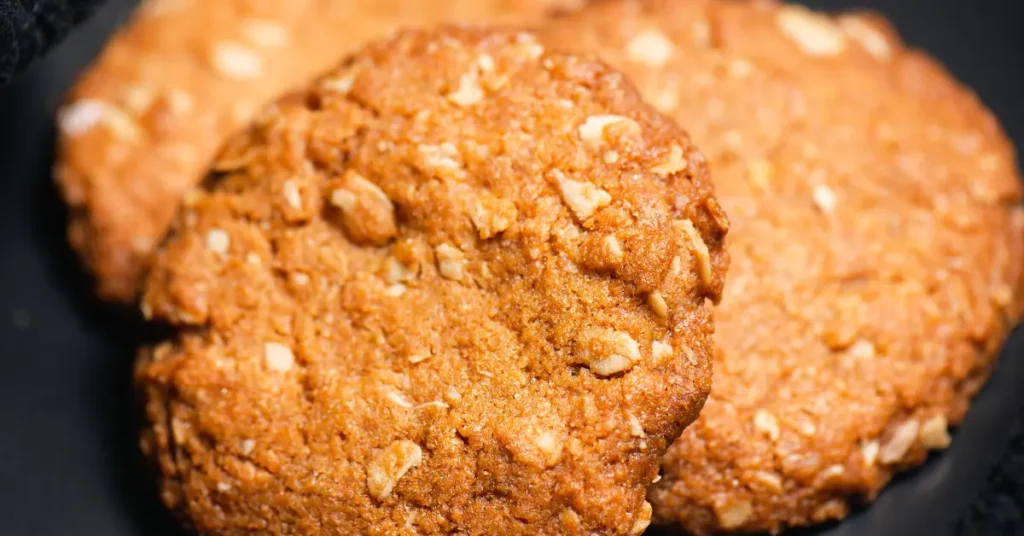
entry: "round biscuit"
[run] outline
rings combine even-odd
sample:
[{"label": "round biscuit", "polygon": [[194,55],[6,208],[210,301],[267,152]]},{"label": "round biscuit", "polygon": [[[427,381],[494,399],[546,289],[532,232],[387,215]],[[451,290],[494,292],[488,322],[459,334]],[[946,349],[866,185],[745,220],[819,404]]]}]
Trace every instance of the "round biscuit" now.
[{"label": "round biscuit", "polygon": [[651,520],[645,492],[668,445],[697,415],[710,387],[711,307],[721,291],[727,258],[721,246],[728,223],[711,192],[705,162],[676,124],[642,102],[629,80],[597,60],[549,50],[529,33],[450,28],[400,33],[395,39],[370,45],[306,89],[271,106],[218,156],[204,190],[189,194],[171,236],[155,258],[143,300],[145,316],[172,325],[177,335],[140,353],[136,379],[147,400],[143,449],[159,462],[163,499],[202,533],[525,534],[638,534]]},{"label": "round biscuit", "polygon": [[714,390],[697,422],[672,446],[662,465],[662,478],[648,494],[658,522],[678,522],[696,535],[724,530],[771,531],[844,517],[851,507],[873,498],[895,473],[922,464],[928,450],[943,449],[990,368],[1006,335],[1021,313],[1024,215],[1013,149],[994,116],[932,59],[903,45],[895,31],[878,16],[858,12],[832,16],[772,1],[602,1],[552,23],[546,34],[547,41],[595,51],[633,79],[647,100],[678,121],[708,157],[720,200],[733,221],[729,242],[733,263],[721,306],[716,311],[716,349]]}]

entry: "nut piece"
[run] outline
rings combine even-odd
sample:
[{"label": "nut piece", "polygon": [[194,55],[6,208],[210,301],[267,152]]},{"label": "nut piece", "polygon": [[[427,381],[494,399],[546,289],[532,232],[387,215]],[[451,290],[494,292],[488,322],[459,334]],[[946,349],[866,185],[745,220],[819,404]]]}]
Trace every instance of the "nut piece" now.
[{"label": "nut piece", "polygon": [[606,127],[619,123],[624,123],[627,130],[632,133],[639,133],[640,129],[639,125],[634,121],[627,117],[616,115],[595,115],[587,118],[585,122],[578,129],[581,139],[588,142],[597,143],[602,143],[604,140],[604,134]]},{"label": "nut piece", "polygon": [[647,302],[652,311],[658,316],[662,318],[667,318],[669,311],[667,303],[664,298],[664,297],[660,291],[654,291],[649,294]]},{"label": "nut piece", "polygon": [[481,239],[487,239],[507,230],[516,220],[518,216],[518,211],[513,201],[492,196],[488,196],[480,199],[473,205],[470,214],[470,218],[476,228]]},{"label": "nut piece", "polygon": [[418,149],[424,160],[427,169],[439,173],[445,173],[450,174],[454,172],[461,171],[461,166],[456,158],[459,156],[458,148],[451,142],[446,142],[439,145],[420,145]]},{"label": "nut piece", "polygon": [[436,400],[420,404],[414,407],[414,409],[419,410],[423,410],[431,408],[435,408],[438,410],[445,410],[451,407],[445,402],[441,400]]},{"label": "nut piece", "polygon": [[302,210],[302,199],[301,194],[295,182],[291,180],[284,181],[282,188],[282,193],[287,204],[292,208],[298,210]]},{"label": "nut piece", "polygon": [[265,353],[264,357],[266,365],[270,370],[278,372],[287,372],[292,369],[295,361],[294,355],[291,349],[280,343],[271,342],[264,345]]},{"label": "nut piece", "polygon": [[677,220],[673,223],[679,231],[686,235],[693,249],[692,253],[697,261],[700,275],[702,283],[706,285],[710,284],[712,277],[712,271],[710,255],[707,245],[695,228],[690,220]]},{"label": "nut piece", "polygon": [[869,440],[861,444],[861,451],[864,465],[869,466],[873,466],[876,462],[879,451],[879,444],[877,440]]},{"label": "nut piece", "polygon": [[386,389],[386,396],[391,402],[400,407],[405,408],[411,408],[415,405],[405,397],[401,392],[394,388]]},{"label": "nut piece", "polygon": [[237,79],[252,79],[259,76],[263,70],[262,58],[256,52],[244,46],[233,43],[217,43],[211,51],[211,63],[218,72],[230,78]]},{"label": "nut piece", "polygon": [[656,340],[652,342],[652,359],[655,364],[660,364],[673,355],[674,351],[673,346],[668,343]]},{"label": "nut piece", "polygon": [[629,369],[642,357],[636,340],[627,333],[607,328],[591,328],[585,331],[579,342],[579,348],[589,368],[597,376],[609,376]]},{"label": "nut piece", "polygon": [[342,185],[331,193],[330,203],[341,210],[341,224],[350,240],[358,244],[382,245],[397,234],[394,206],[384,191],[374,183],[366,179],[352,170],[347,170],[342,178]]},{"label": "nut piece", "polygon": [[495,63],[493,57],[488,54],[481,54],[477,59],[475,63],[481,72],[485,73],[493,71],[495,67]]},{"label": "nut piece", "polygon": [[922,445],[929,450],[939,450],[947,448],[951,442],[951,438],[948,429],[948,422],[945,414],[939,414],[922,423],[919,434]]},{"label": "nut piece", "polygon": [[907,453],[911,448],[918,438],[919,424],[915,419],[910,419],[897,427],[889,441],[879,449],[879,461],[884,464],[891,464],[899,462]]},{"label": "nut piece", "polygon": [[636,536],[641,534],[650,526],[652,514],[653,509],[650,503],[644,500],[639,514],[631,530],[631,535]]},{"label": "nut piece", "polygon": [[84,99],[69,105],[60,111],[58,118],[58,124],[63,134],[70,137],[78,136],[101,124],[105,125],[119,138],[128,140],[137,139],[140,135],[140,128],[129,114],[116,106],[103,101],[92,99]]},{"label": "nut piece", "polygon": [[845,39],[844,35],[829,17],[812,11],[802,6],[786,5],[779,9],[776,19],[777,24],[784,34],[796,43],[804,53],[813,56],[836,56],[845,50]]},{"label": "nut piece", "polygon": [[653,68],[658,68],[664,66],[672,54],[674,45],[660,31],[649,29],[636,34],[626,46],[626,56],[633,62]]},{"label": "nut piece", "polygon": [[728,69],[731,76],[742,79],[748,77],[753,72],[754,68],[753,64],[746,59],[740,58],[730,62]]},{"label": "nut piece", "polygon": [[560,170],[555,169],[551,171],[558,184],[561,193],[561,197],[581,222],[589,219],[597,210],[611,204],[612,196],[604,190],[590,183],[573,180],[566,177]]},{"label": "nut piece", "polygon": [[337,93],[341,95],[347,95],[351,90],[354,84],[355,78],[352,74],[336,78],[329,78],[322,81],[321,84],[322,89],[333,93]]},{"label": "nut piece", "polygon": [[992,289],[990,294],[993,302],[1001,308],[1008,308],[1013,302],[1013,290],[1009,285],[1003,284],[997,284]]},{"label": "nut piece", "polygon": [[629,358],[635,361],[640,359],[641,355],[637,341],[627,333],[620,331],[609,330],[603,335],[605,338],[605,342],[610,343],[613,351]]},{"label": "nut piece", "polygon": [[633,362],[621,355],[613,354],[602,359],[590,363],[589,368],[596,376],[610,376],[628,370],[633,366]]},{"label": "nut piece", "polygon": [[447,98],[459,106],[469,106],[474,104],[483,99],[484,93],[479,84],[479,79],[478,75],[475,71],[471,71],[464,74],[460,77],[459,85],[457,89],[447,95]]},{"label": "nut piece", "polygon": [[891,48],[887,39],[884,34],[875,28],[869,23],[860,17],[852,15],[846,15],[839,18],[839,24],[842,30],[870,54],[878,60],[885,61],[891,59]]},{"label": "nut piece", "polygon": [[111,106],[102,101],[87,99],[73,103],[61,110],[58,116],[58,120],[61,131],[68,136],[75,136],[87,131],[102,122],[107,110]]},{"label": "nut piece", "polygon": [[603,239],[603,251],[606,253],[611,264],[616,265],[621,263],[624,258],[624,252],[622,249],[621,244],[616,236],[612,234],[607,236]]},{"label": "nut piece", "polygon": [[848,511],[848,506],[842,499],[833,499],[826,502],[815,510],[811,515],[811,520],[815,523],[824,523],[830,520],[844,518]]},{"label": "nut piece", "polygon": [[755,430],[767,436],[770,440],[775,441],[779,438],[780,432],[778,421],[774,415],[764,410],[758,410],[755,414],[753,421]]},{"label": "nut piece", "polygon": [[432,356],[426,353],[420,353],[418,354],[413,354],[408,357],[409,362],[413,364],[419,363],[428,359]]},{"label": "nut piece", "polygon": [[516,37],[516,41],[525,58],[531,60],[535,60],[544,54],[544,47],[538,43],[535,35],[527,32],[521,32]]},{"label": "nut piece", "polygon": [[758,470],[749,474],[749,480],[774,493],[780,493],[784,490],[782,477],[778,474],[770,471]]},{"label": "nut piece", "polygon": [[566,531],[566,533],[575,533],[581,531],[581,521],[579,515],[571,509],[567,508],[559,512],[559,519]]},{"label": "nut piece", "polygon": [[816,207],[823,212],[827,214],[833,213],[837,203],[837,197],[834,191],[830,188],[828,186],[819,184],[814,186],[812,194],[813,200]]},{"label": "nut piece", "polygon": [[212,229],[207,233],[206,240],[206,247],[213,252],[223,255],[228,253],[230,246],[230,237],[227,232],[221,229]]},{"label": "nut piece", "polygon": [[243,36],[250,42],[254,44],[269,47],[280,47],[288,44],[290,38],[288,28],[284,25],[273,21],[254,19],[243,21],[241,28]]},{"label": "nut piece", "polygon": [[742,500],[734,502],[730,502],[722,504],[715,504],[713,508],[716,516],[722,528],[727,530],[737,528],[741,526],[750,518],[753,513],[753,508],[749,501]]},{"label": "nut piece", "polygon": [[668,159],[663,163],[654,167],[651,171],[660,176],[667,176],[684,170],[689,166],[683,155],[683,151],[681,147],[677,145],[672,145],[669,154]]},{"label": "nut piece", "polygon": [[435,248],[435,254],[437,258],[438,269],[442,277],[456,281],[463,279],[464,275],[464,269],[467,262],[464,253],[460,250],[446,243],[443,243]]},{"label": "nut piece", "polygon": [[849,349],[848,351],[851,356],[858,359],[870,359],[875,357],[876,353],[876,349],[873,343],[864,339],[858,339]]},{"label": "nut piece", "polygon": [[543,458],[544,467],[551,467],[557,464],[561,459],[563,448],[563,443],[555,432],[548,430],[544,430],[534,438],[534,445]]},{"label": "nut piece", "polygon": [[400,297],[404,295],[408,289],[405,285],[399,283],[386,287],[384,291],[384,295],[390,297],[395,298]]},{"label": "nut piece", "polygon": [[828,482],[841,477],[846,474],[846,468],[841,464],[833,464],[823,470],[817,475],[816,479],[819,485],[827,484]]},{"label": "nut piece", "polygon": [[389,257],[386,262],[385,273],[385,278],[388,283],[391,284],[409,281],[416,278],[417,273],[405,265],[395,257]]},{"label": "nut piece", "polygon": [[505,422],[498,433],[497,438],[512,455],[517,460],[532,467],[539,469],[553,467],[561,461],[566,445],[565,430],[546,420],[544,415],[533,415],[532,417],[512,419]]},{"label": "nut piece", "polygon": [[764,159],[754,159],[748,165],[748,176],[751,183],[760,190],[765,191],[769,190],[774,173],[774,165],[770,160]]},{"label": "nut piece", "polygon": [[631,412],[628,416],[630,431],[631,436],[638,437],[646,437],[646,434],[638,418],[634,415]]},{"label": "nut piece", "polygon": [[391,493],[398,481],[411,469],[418,466],[422,463],[422,449],[415,443],[407,439],[394,442],[380,453],[367,467],[367,484],[370,495],[380,501],[386,499]]},{"label": "nut piece", "polygon": [[808,420],[802,420],[797,423],[797,431],[802,435],[806,437],[812,437],[816,434],[817,430],[816,425],[812,422]]},{"label": "nut piece", "polygon": [[662,83],[659,87],[649,90],[648,100],[657,109],[663,113],[670,114],[676,110],[679,105],[679,97],[677,85],[667,81]]}]

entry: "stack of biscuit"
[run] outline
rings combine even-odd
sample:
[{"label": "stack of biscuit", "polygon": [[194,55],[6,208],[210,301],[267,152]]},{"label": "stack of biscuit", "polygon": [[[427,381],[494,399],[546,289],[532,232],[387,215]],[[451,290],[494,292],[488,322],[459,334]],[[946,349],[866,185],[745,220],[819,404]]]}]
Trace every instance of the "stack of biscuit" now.
[{"label": "stack of biscuit", "polygon": [[688,533],[773,532],[840,519],[878,493],[892,477],[946,447],[1024,306],[1024,213],[1013,147],[990,112],[935,61],[902,45],[895,30],[873,13],[829,15],[770,0],[420,1],[307,0],[148,0],[80,79],[59,114],[60,152],[55,174],[71,210],[69,238],[106,300],[138,304],[146,319],[171,327],[169,338],[140,349],[135,378],[146,410],[140,445],[158,469],[161,498],[192,529],[204,534],[641,534],[653,523],[680,527]]}]

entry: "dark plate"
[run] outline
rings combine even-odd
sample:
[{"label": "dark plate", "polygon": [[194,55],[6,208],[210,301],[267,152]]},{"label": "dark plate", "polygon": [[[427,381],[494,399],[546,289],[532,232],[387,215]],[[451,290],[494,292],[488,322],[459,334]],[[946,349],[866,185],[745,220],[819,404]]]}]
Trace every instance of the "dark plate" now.
[{"label": "dark plate", "polygon": [[[46,59],[0,93],[0,437],[0,533],[7,535],[152,535],[181,533],[156,500],[153,486],[137,453],[134,426],[135,413],[130,386],[132,348],[141,327],[130,312],[115,310],[97,302],[64,241],[64,212],[48,176],[53,156],[53,113],[65,88],[100,47],[105,36],[129,13],[131,0],[115,0]],[[986,475],[1006,448],[1011,429],[1024,403],[1016,391],[1024,382],[1024,334],[1020,330],[1007,346],[991,382],[977,400],[948,452],[933,457],[924,468],[900,479],[874,505],[841,524],[823,530],[828,534],[946,534],[971,500],[984,488]],[[1024,136],[1024,35],[1017,26],[1022,21],[1020,0],[918,0],[908,1],[865,0],[858,5],[882,10],[895,21],[908,41],[938,55],[960,78],[970,84],[999,115],[1019,148]],[[854,7],[854,2],[816,1],[815,7]]]}]

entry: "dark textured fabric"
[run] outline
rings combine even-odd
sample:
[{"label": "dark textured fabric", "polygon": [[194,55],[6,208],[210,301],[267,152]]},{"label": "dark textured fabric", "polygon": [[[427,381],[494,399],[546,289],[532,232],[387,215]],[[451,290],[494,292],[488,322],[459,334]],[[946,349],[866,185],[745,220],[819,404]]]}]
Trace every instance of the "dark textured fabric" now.
[{"label": "dark textured fabric", "polygon": [[0,85],[4,85],[16,74],[62,39],[71,28],[87,16],[103,0],[0,0]]},{"label": "dark textured fabric", "polygon": [[956,532],[959,536],[1024,535],[1024,414],[1013,425],[1012,439],[1005,453],[989,475],[986,488],[973,502],[961,518],[956,528]]}]

